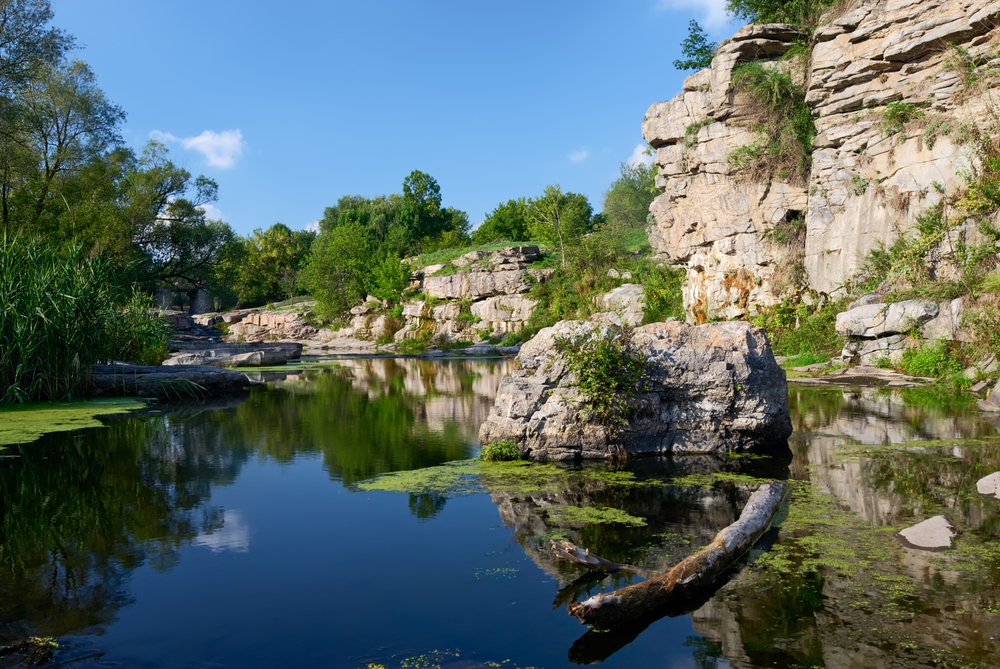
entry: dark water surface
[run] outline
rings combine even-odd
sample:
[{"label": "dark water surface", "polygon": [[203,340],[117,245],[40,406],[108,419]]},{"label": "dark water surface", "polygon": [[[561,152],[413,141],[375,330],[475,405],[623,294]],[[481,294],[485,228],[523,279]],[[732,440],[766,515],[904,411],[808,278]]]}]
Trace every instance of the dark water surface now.
[{"label": "dark water surface", "polygon": [[[154,406],[137,415],[107,417],[105,427],[55,434],[7,451],[17,457],[0,459],[0,645],[31,635],[57,636],[62,644],[54,659],[75,666],[176,667],[563,667],[602,661],[608,667],[837,667],[1000,666],[1000,501],[975,494],[975,480],[1000,468],[1000,445],[995,428],[968,407],[944,407],[923,393],[790,387],[795,431],[787,454],[764,458],[695,457],[633,461],[619,470],[474,465],[478,426],[487,414],[507,361],[341,360],[339,366],[271,376],[245,399],[218,406]],[[589,578],[580,568],[555,561],[547,548],[552,539],[567,538],[612,560],[664,567],[697,550],[735,519],[759,478],[795,479],[786,518],[716,592],[687,612],[605,632],[589,631],[566,613],[565,603],[629,583],[628,577]],[[953,549],[936,553],[907,548],[895,538],[897,530],[942,512],[960,532]],[[15,666],[23,657],[5,656],[0,666]]]}]

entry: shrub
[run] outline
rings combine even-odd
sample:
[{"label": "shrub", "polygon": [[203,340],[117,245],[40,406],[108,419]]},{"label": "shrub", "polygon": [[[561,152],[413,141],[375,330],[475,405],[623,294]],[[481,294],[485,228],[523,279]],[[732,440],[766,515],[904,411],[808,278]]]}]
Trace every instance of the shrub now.
[{"label": "shrub", "polygon": [[510,440],[502,440],[483,446],[479,456],[482,461],[513,461],[521,459],[521,453],[516,443]]},{"label": "shrub", "polygon": [[726,159],[737,176],[749,181],[766,182],[776,179],[803,185],[808,177],[811,161],[812,141],[816,133],[813,114],[805,100],[805,90],[793,81],[792,75],[783,68],[765,67],[759,60],[738,65],[733,71],[732,86],[747,127],[758,133],[758,139],[750,144],[734,149]]},{"label": "shrub", "polygon": [[837,335],[835,328],[837,314],[846,308],[845,302],[841,301],[827,304],[821,307],[807,305],[801,302],[786,298],[781,304],[762,309],[758,314],[750,319],[752,323],[765,329],[775,355],[797,356],[805,354],[814,354],[841,348],[843,344],[842,338]]},{"label": "shrub", "polygon": [[123,284],[112,263],[100,255],[86,254],[81,246],[58,247],[37,239],[4,236],[0,241],[0,403],[71,399],[85,394],[88,371],[92,364],[120,360],[143,363],[158,363],[165,357],[167,327],[163,320],[150,316],[150,298]]},{"label": "shrub", "polygon": [[584,399],[581,408],[585,419],[593,419],[605,427],[612,439],[618,436],[627,421],[631,400],[639,393],[645,390],[646,360],[633,341],[633,330],[627,327],[603,326],[573,337],[556,337],[556,349],[566,362],[568,369],[576,376],[577,385]]},{"label": "shrub", "polygon": [[925,344],[919,348],[905,350],[898,368],[905,373],[915,376],[933,377],[938,378],[951,376],[963,372],[963,364],[950,351],[946,341],[936,341]]}]

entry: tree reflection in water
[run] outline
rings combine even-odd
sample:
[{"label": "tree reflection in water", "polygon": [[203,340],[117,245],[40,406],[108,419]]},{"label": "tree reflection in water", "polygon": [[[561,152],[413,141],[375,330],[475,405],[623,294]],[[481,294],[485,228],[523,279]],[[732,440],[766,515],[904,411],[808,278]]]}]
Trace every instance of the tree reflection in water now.
[{"label": "tree reflection in water", "polygon": [[[106,428],[51,435],[7,452],[18,457],[0,460],[0,642],[33,634],[57,636],[108,625],[130,600],[127,581],[132,570],[145,563],[158,570],[170,570],[177,562],[180,548],[198,538],[220,533],[225,526],[225,511],[211,504],[212,488],[232,484],[251,455],[286,462],[300,456],[320,456],[331,477],[349,483],[385,472],[425,467],[471,456],[479,422],[488,410],[506,362],[442,362],[382,360],[346,361],[337,367],[307,371],[300,380],[252,390],[248,397],[218,403],[154,406],[139,416],[108,417]],[[429,518],[442,510],[445,499],[418,495],[409,503],[416,517]]]}]

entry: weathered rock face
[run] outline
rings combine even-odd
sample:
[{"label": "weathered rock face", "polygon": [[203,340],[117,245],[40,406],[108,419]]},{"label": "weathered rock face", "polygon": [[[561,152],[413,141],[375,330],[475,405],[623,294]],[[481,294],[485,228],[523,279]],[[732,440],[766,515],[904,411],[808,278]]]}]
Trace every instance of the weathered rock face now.
[{"label": "weathered rock face", "polygon": [[968,341],[968,335],[961,327],[962,298],[940,302],[925,300],[913,300],[891,303],[862,304],[837,315],[836,324],[837,334],[845,338],[845,344],[842,354],[843,358],[859,360],[863,365],[871,365],[881,358],[888,357],[891,362],[898,363],[907,347],[916,345],[923,340]]},{"label": "weathered rock face", "polygon": [[[782,446],[791,432],[785,374],[776,364],[763,330],[744,322],[717,323],[694,327],[678,322],[650,324],[636,329],[634,340],[648,361],[649,390],[636,399],[634,413],[618,441],[630,455],[740,451]],[[582,398],[572,376],[555,350],[555,338],[580,335],[605,326],[588,321],[564,321],[541,331],[523,346],[517,358],[523,367],[502,379],[493,411],[480,428],[480,443],[513,439],[528,457],[539,460],[566,460],[606,458],[612,445],[604,427],[584,421],[577,406]]]},{"label": "weathered rock face", "polygon": [[[651,244],[660,257],[687,269],[685,304],[690,320],[740,317],[758,305],[772,304],[783,289],[782,268],[799,253],[811,290],[836,295],[870,250],[911,230],[918,216],[964,184],[960,173],[971,166],[970,148],[958,146],[959,124],[992,127],[985,93],[968,87],[956,62],[966,60],[982,62],[980,75],[992,76],[1000,33],[996,17],[1000,4],[990,0],[857,0],[844,14],[815,31],[810,65],[805,77],[806,100],[817,120],[809,182],[801,187],[772,180],[770,184],[737,182],[726,160],[731,150],[752,143],[755,135],[741,126],[740,109],[729,87],[733,69],[740,61],[764,59],[767,67],[787,67],[776,60],[802,35],[785,25],[746,26],[718,51],[711,67],[686,78],[682,93],[669,101],[652,105],[643,124],[644,136],[657,151],[659,197],[652,204]],[[966,223],[953,228],[930,254],[934,275],[952,280],[959,270],[954,251],[962,244],[981,240],[973,224]],[[800,214],[805,216],[804,248],[785,248],[761,237],[778,222]],[[910,105],[924,114],[918,121],[902,125],[887,119],[888,104]],[[950,43],[966,51],[962,56]]]},{"label": "weathered rock face", "polygon": [[603,313],[595,315],[593,319],[606,321],[618,325],[637,326],[641,324],[644,316],[645,303],[643,286],[639,284],[624,284],[607,293],[595,298],[599,308],[604,309]]},{"label": "weathered rock face", "polygon": [[248,313],[240,320],[229,325],[229,333],[231,337],[248,341],[265,341],[281,339],[306,339],[316,334],[319,330],[308,323],[306,310],[300,309],[289,311],[259,311]]},{"label": "weathered rock face", "polygon": [[[536,245],[501,248],[496,251],[473,251],[454,260],[448,265],[427,266],[418,277],[418,284],[430,298],[452,300],[446,303],[432,306],[425,301],[414,301],[403,305],[404,324],[393,336],[396,342],[428,336],[441,341],[477,341],[488,335],[501,335],[519,330],[529,318],[537,303],[524,295],[537,283],[547,280],[554,270],[548,269],[532,269],[527,266],[542,257]],[[446,268],[454,270],[452,274],[434,274]]]},{"label": "weathered rock face", "polygon": [[650,206],[654,221],[650,230],[650,242],[655,252],[667,261],[688,268],[683,300],[691,320],[699,322],[712,318],[737,318],[746,314],[750,305],[776,303],[775,273],[785,252],[769,243],[764,235],[777,223],[805,213],[807,198],[805,185],[738,183],[731,174],[727,159],[730,152],[754,141],[756,135],[739,124],[740,113],[729,90],[733,68],[740,62],[762,57],[777,59],[803,34],[790,25],[749,26],[740,30],[715,56],[712,67],[685,79],[683,92],[670,101],[650,106],[642,127],[644,138],[656,149],[657,185],[663,192]]}]

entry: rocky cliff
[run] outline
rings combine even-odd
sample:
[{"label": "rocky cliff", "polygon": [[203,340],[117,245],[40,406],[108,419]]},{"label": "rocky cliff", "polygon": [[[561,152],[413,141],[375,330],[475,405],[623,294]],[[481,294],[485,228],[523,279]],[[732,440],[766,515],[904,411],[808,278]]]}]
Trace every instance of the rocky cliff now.
[{"label": "rocky cliff", "polygon": [[[837,15],[829,15],[811,37],[788,25],[747,25],[719,48],[710,67],[687,78],[679,96],[651,106],[643,123],[643,135],[656,151],[660,196],[653,202],[650,240],[657,255],[687,270],[685,305],[690,321],[739,317],[789,296],[838,295],[864,258],[880,241],[887,244],[913,230],[919,216],[961,189],[977,161],[968,139],[978,129],[996,129],[998,115],[987,83],[1000,66],[997,54],[1000,3],[986,0],[858,0]],[[783,69],[800,84],[816,125],[807,171],[798,179],[777,173],[748,178],[734,167],[734,152],[759,140],[751,103],[732,86],[734,69],[752,60],[769,69]],[[955,250],[978,238],[972,222],[953,227],[931,254],[936,273],[945,278],[956,272]],[[802,220],[789,235],[786,224]]]}]

